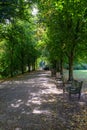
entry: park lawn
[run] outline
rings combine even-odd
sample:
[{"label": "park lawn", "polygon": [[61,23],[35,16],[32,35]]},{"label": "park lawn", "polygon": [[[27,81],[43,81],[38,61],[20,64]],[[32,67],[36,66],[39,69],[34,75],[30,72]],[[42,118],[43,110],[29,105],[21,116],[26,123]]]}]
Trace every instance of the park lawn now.
[{"label": "park lawn", "polygon": [[[78,80],[83,81],[83,86],[82,89],[83,87],[82,92],[83,92],[87,93],[87,70],[73,70],[73,75],[74,79]],[[68,70],[64,70],[64,77],[67,81],[68,77],[68,73],[69,71]]]},{"label": "park lawn", "polygon": [[[86,81],[87,81],[87,70],[73,70],[73,75],[75,80],[76,79]],[[68,70],[64,70],[64,78],[65,76],[67,80],[68,78]]]},{"label": "park lawn", "polygon": [[87,70],[74,70],[74,75],[75,79],[79,79],[85,81],[87,81]]}]

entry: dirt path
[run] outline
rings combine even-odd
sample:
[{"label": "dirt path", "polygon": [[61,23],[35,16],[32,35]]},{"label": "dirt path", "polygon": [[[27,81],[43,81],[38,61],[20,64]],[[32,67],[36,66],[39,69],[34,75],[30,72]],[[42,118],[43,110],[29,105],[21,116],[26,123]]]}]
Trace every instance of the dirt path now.
[{"label": "dirt path", "polygon": [[[87,103],[84,97],[85,96],[82,96],[80,101],[79,102],[76,98],[72,101],[68,101],[68,96],[67,94],[63,95],[63,92],[61,88],[58,89],[55,84],[55,79],[50,77],[50,72],[48,71],[43,71],[41,72],[36,72],[22,76],[16,78],[12,80],[6,81],[0,84],[0,130],[78,130],[77,123],[78,123],[75,117],[77,115],[82,116],[80,117],[82,120],[84,114],[86,114],[83,112],[87,112]],[[85,118],[85,122],[83,125],[84,129],[82,130],[86,130],[87,123]]]}]

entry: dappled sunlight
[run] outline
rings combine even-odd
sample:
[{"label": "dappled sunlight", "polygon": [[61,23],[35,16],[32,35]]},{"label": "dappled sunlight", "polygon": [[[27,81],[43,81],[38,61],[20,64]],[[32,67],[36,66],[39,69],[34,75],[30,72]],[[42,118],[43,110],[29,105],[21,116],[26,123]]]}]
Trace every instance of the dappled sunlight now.
[{"label": "dappled sunlight", "polygon": [[48,115],[52,113],[48,110],[41,110],[37,108],[35,108],[32,113],[35,114],[44,114]]},{"label": "dappled sunlight", "polygon": [[27,101],[26,105],[29,105],[31,103],[41,105],[41,99],[40,101],[39,97],[35,97]]},{"label": "dappled sunlight", "polygon": [[44,77],[48,75],[47,73],[43,73],[41,74],[40,75],[40,76],[44,76]]},{"label": "dappled sunlight", "polygon": [[83,102],[79,101],[79,105],[84,106],[85,104],[85,102]]},{"label": "dappled sunlight", "polygon": [[62,94],[64,92],[60,89],[57,89],[55,85],[52,83],[43,83],[43,86],[47,89],[42,90],[44,89],[41,90],[41,94]]},{"label": "dappled sunlight", "polygon": [[34,80],[32,79],[28,79],[26,80],[16,80],[15,79],[14,84],[26,84],[24,85],[29,84],[33,84],[34,82]]},{"label": "dappled sunlight", "polygon": [[22,84],[20,83],[27,84],[31,84],[35,82],[32,80],[28,80],[30,81],[15,81],[16,84]]},{"label": "dappled sunlight", "polygon": [[41,94],[59,94],[64,93],[62,91],[58,91],[56,88],[53,88],[49,89],[41,90]]},{"label": "dappled sunlight", "polygon": [[[56,101],[55,96],[53,97],[52,95],[50,100],[50,98],[47,99],[47,96],[43,95],[45,93],[40,93],[42,94],[37,97],[37,94],[35,98],[35,94],[33,92],[34,98],[33,95],[31,99],[27,99],[29,100],[25,103],[28,107],[29,106],[32,104],[40,105],[47,102],[49,103],[50,102],[55,102]],[[47,92],[46,95],[48,94]],[[43,98],[43,96],[44,96],[44,97]]]},{"label": "dappled sunlight", "polygon": [[[87,93],[82,93],[81,98],[82,99],[78,101],[78,100],[75,96],[74,100],[70,100],[68,99],[68,95],[66,92],[63,96],[63,91],[60,85],[57,87],[55,83],[55,78],[53,78],[49,77],[48,71],[43,74],[40,72],[41,73],[30,75],[28,78],[28,75],[21,78],[10,81],[4,84],[3,82],[4,89],[1,89],[0,94],[0,99],[2,99],[2,106],[0,103],[1,110],[0,121],[6,122],[9,126],[8,128],[12,127],[12,130],[14,130],[13,127],[16,128],[22,128],[21,130],[24,128],[25,129],[30,128],[28,129],[33,130],[32,127],[36,127],[37,125],[37,129],[39,128],[38,125],[39,124],[41,125],[40,130],[46,129],[47,130],[52,128],[55,127],[56,129],[60,127],[61,123],[63,127],[63,128],[71,125],[72,125],[72,122],[75,122],[71,119],[77,120],[74,118],[75,116],[79,117],[79,113],[84,109],[86,105],[86,101],[85,100],[87,96]],[[42,126],[43,124],[43,128]]]},{"label": "dappled sunlight", "polygon": [[20,104],[21,106],[24,102],[20,99],[18,100],[14,103],[11,104],[11,107],[16,108],[20,107]]},{"label": "dappled sunlight", "polygon": [[43,83],[47,83],[48,81],[48,79],[46,78],[38,78],[38,80],[41,84],[41,81]]},{"label": "dappled sunlight", "polygon": [[22,111],[21,114],[25,114],[28,115],[32,113],[30,112]]}]

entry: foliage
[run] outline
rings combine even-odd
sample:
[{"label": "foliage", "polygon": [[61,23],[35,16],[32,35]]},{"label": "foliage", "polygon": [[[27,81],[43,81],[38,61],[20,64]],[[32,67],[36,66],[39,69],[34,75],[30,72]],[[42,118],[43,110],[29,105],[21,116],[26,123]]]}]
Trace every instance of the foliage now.
[{"label": "foliage", "polygon": [[48,29],[47,35],[48,37],[47,47],[49,52],[50,60],[54,63],[55,60],[55,63],[63,61],[64,62],[68,61],[69,65],[70,77],[71,80],[72,76],[73,62],[76,58],[77,60],[81,52],[83,56],[85,54],[82,50],[86,47],[87,36],[86,30],[87,32],[87,17],[85,17],[86,15],[86,9],[87,3],[84,1],[79,1],[81,0],[75,1],[77,0],[71,0],[69,1],[65,0],[61,1],[61,0],[58,1],[54,0],[55,1],[51,0],[52,1],[47,0],[47,1],[44,0],[40,2],[40,6],[39,7],[41,11],[41,21],[46,24],[46,25]]},{"label": "foliage", "polygon": [[[35,28],[34,19],[32,15],[30,15],[31,13],[31,8],[30,8],[27,10],[25,9],[25,12],[27,11],[28,15],[30,17],[27,17],[28,21],[26,21],[26,18],[22,16],[24,15],[21,13],[21,16],[23,17],[16,17],[12,18],[11,16],[11,21],[6,22],[6,25],[2,20],[2,23],[0,27],[1,35],[0,33],[1,40],[2,41],[0,43],[2,52],[0,56],[0,60],[1,64],[0,65],[0,69],[1,73],[0,74],[3,76],[9,76],[9,73],[12,77],[15,74],[19,73],[21,71],[23,74],[26,70],[27,65],[29,67],[35,64],[36,59],[38,55],[38,52],[36,48],[36,39],[34,39],[35,35]],[[1,45],[1,43],[2,42],[5,41],[3,45]],[[7,20],[6,16],[4,19],[5,20]],[[24,14],[26,17],[26,12]],[[7,1],[6,5],[8,3]],[[6,12],[7,14],[9,13],[7,12]],[[14,16],[13,13],[12,16]]]},{"label": "foliage", "polygon": [[[6,56],[9,57],[7,61],[9,60],[9,65],[8,65],[10,69],[11,64],[13,64],[12,72],[16,66],[20,69],[22,69],[22,73],[24,71],[27,65],[29,66],[35,62],[37,56],[41,55],[41,57],[47,57],[52,65],[56,68],[59,66],[61,70],[63,65],[63,64],[68,63],[69,65],[70,76],[72,79],[72,75],[73,63],[77,61],[81,61],[82,58],[86,59],[86,51],[83,52],[87,46],[86,42],[87,40],[87,2],[78,0],[68,0],[70,1],[65,0],[61,1],[62,0],[56,1],[58,0],[46,0],[48,1],[42,0],[41,1],[35,0],[30,1],[28,0],[22,0],[16,1],[7,0],[0,2],[0,19],[1,23],[0,28],[1,33],[0,34],[1,42],[5,39],[5,43],[6,47],[4,52],[7,53]],[[38,15],[36,16],[32,16],[32,11],[33,7],[38,8]],[[15,60],[20,64],[16,65],[15,61]],[[35,44],[37,41],[37,45]]]}]

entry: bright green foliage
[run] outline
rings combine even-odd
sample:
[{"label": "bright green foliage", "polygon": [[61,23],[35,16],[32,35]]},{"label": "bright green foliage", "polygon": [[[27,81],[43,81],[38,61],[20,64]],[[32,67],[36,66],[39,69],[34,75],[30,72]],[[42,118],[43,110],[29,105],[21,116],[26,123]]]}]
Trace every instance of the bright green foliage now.
[{"label": "bright green foliage", "polygon": [[[87,47],[86,40],[87,42],[87,2],[84,0],[83,1],[79,0],[50,0],[44,1],[46,0],[37,1],[39,0],[31,0],[33,1],[27,0],[17,0],[13,1],[9,0],[10,1],[6,0],[4,2],[0,2],[0,19],[1,23],[0,28],[1,31],[0,36],[2,42],[5,39],[6,50],[4,52],[8,53],[10,57],[9,64],[10,71],[11,71],[11,67],[10,67],[13,63],[12,73],[15,67],[15,71],[16,70],[15,66],[22,70],[22,74],[28,64],[28,68],[30,68],[31,64],[35,63],[35,60],[38,54],[37,50],[39,50],[41,55],[44,56],[48,57],[48,58],[53,65],[54,66],[60,66],[59,70],[60,69],[62,70],[63,63],[67,62],[68,64],[69,62],[69,75],[71,80],[73,77],[73,72],[72,74],[73,66],[73,62],[81,58],[79,54],[82,54],[84,58],[84,55],[82,49],[86,49],[84,48]],[[31,9],[32,9],[34,2],[37,6],[38,3],[39,14],[38,15],[38,20],[36,16],[34,20],[32,14]],[[36,27],[32,24],[32,20],[37,26]],[[17,61],[18,65],[16,65],[15,60]],[[10,58],[13,57],[14,61]],[[38,45],[36,47],[36,41]],[[38,29],[35,28],[37,27]]]},{"label": "bright green foliage", "polygon": [[86,13],[87,3],[86,1],[76,0],[62,0],[64,1],[58,0],[60,1],[54,0],[46,0],[48,1],[42,0],[41,3],[42,4],[38,7],[41,9],[42,15],[42,17],[41,18],[43,23],[44,21],[47,26],[48,30],[48,39],[49,39],[47,44],[48,50],[50,54],[50,58],[52,62],[57,61],[55,63],[62,61],[66,62],[65,61],[65,60],[68,61],[70,68],[69,67],[70,75],[70,81],[72,77],[73,78],[72,72],[73,68],[73,64],[74,60],[79,54],[79,52],[82,53],[79,50],[80,46],[82,48],[84,48],[83,42],[86,46],[87,36],[87,20]]},{"label": "bright green foliage", "polygon": [[[26,70],[26,68],[27,66],[29,71],[30,69],[30,67],[33,66],[32,68],[35,69],[35,65],[36,59],[38,55],[38,52],[36,48],[36,44],[37,40],[35,38],[35,30],[34,19],[31,13],[30,2],[26,2],[22,0],[21,0],[17,2],[19,6],[15,6],[19,8],[18,9],[16,8],[18,12],[14,17],[14,15],[13,13],[11,14],[7,12],[6,12],[7,14],[6,15],[2,14],[4,16],[1,19],[1,23],[2,21],[0,28],[0,39],[1,37],[0,46],[1,44],[0,53],[1,51],[0,58],[0,74],[3,76],[7,76],[9,75],[14,76],[12,75],[22,72],[23,74]],[[8,4],[10,2],[9,6],[11,6],[11,1],[7,1],[6,4]],[[10,14],[10,18],[7,18],[8,14]],[[4,42],[2,46],[1,42]],[[6,5],[7,9],[9,7]],[[6,22],[6,24],[3,23]],[[5,15],[6,17],[4,17]],[[13,4],[14,6],[14,3]],[[23,7],[25,8],[22,8]]]},{"label": "bright green foliage", "polygon": [[[5,48],[5,52],[4,52],[6,56],[5,57],[6,60],[5,61],[7,65],[7,66],[6,70],[11,73],[11,76],[13,76],[13,73],[18,71],[22,71],[23,74],[26,69],[26,67],[29,63],[30,65],[34,63],[37,57],[36,54],[37,53],[35,49],[35,41],[33,41],[33,35],[32,33],[33,31],[30,26],[28,22],[26,22],[26,26],[24,22],[18,21],[16,24],[12,25],[11,26],[11,27],[7,29],[7,34],[5,35],[6,39]],[[34,58],[34,62],[33,60]],[[9,62],[6,62],[7,61]]]}]

